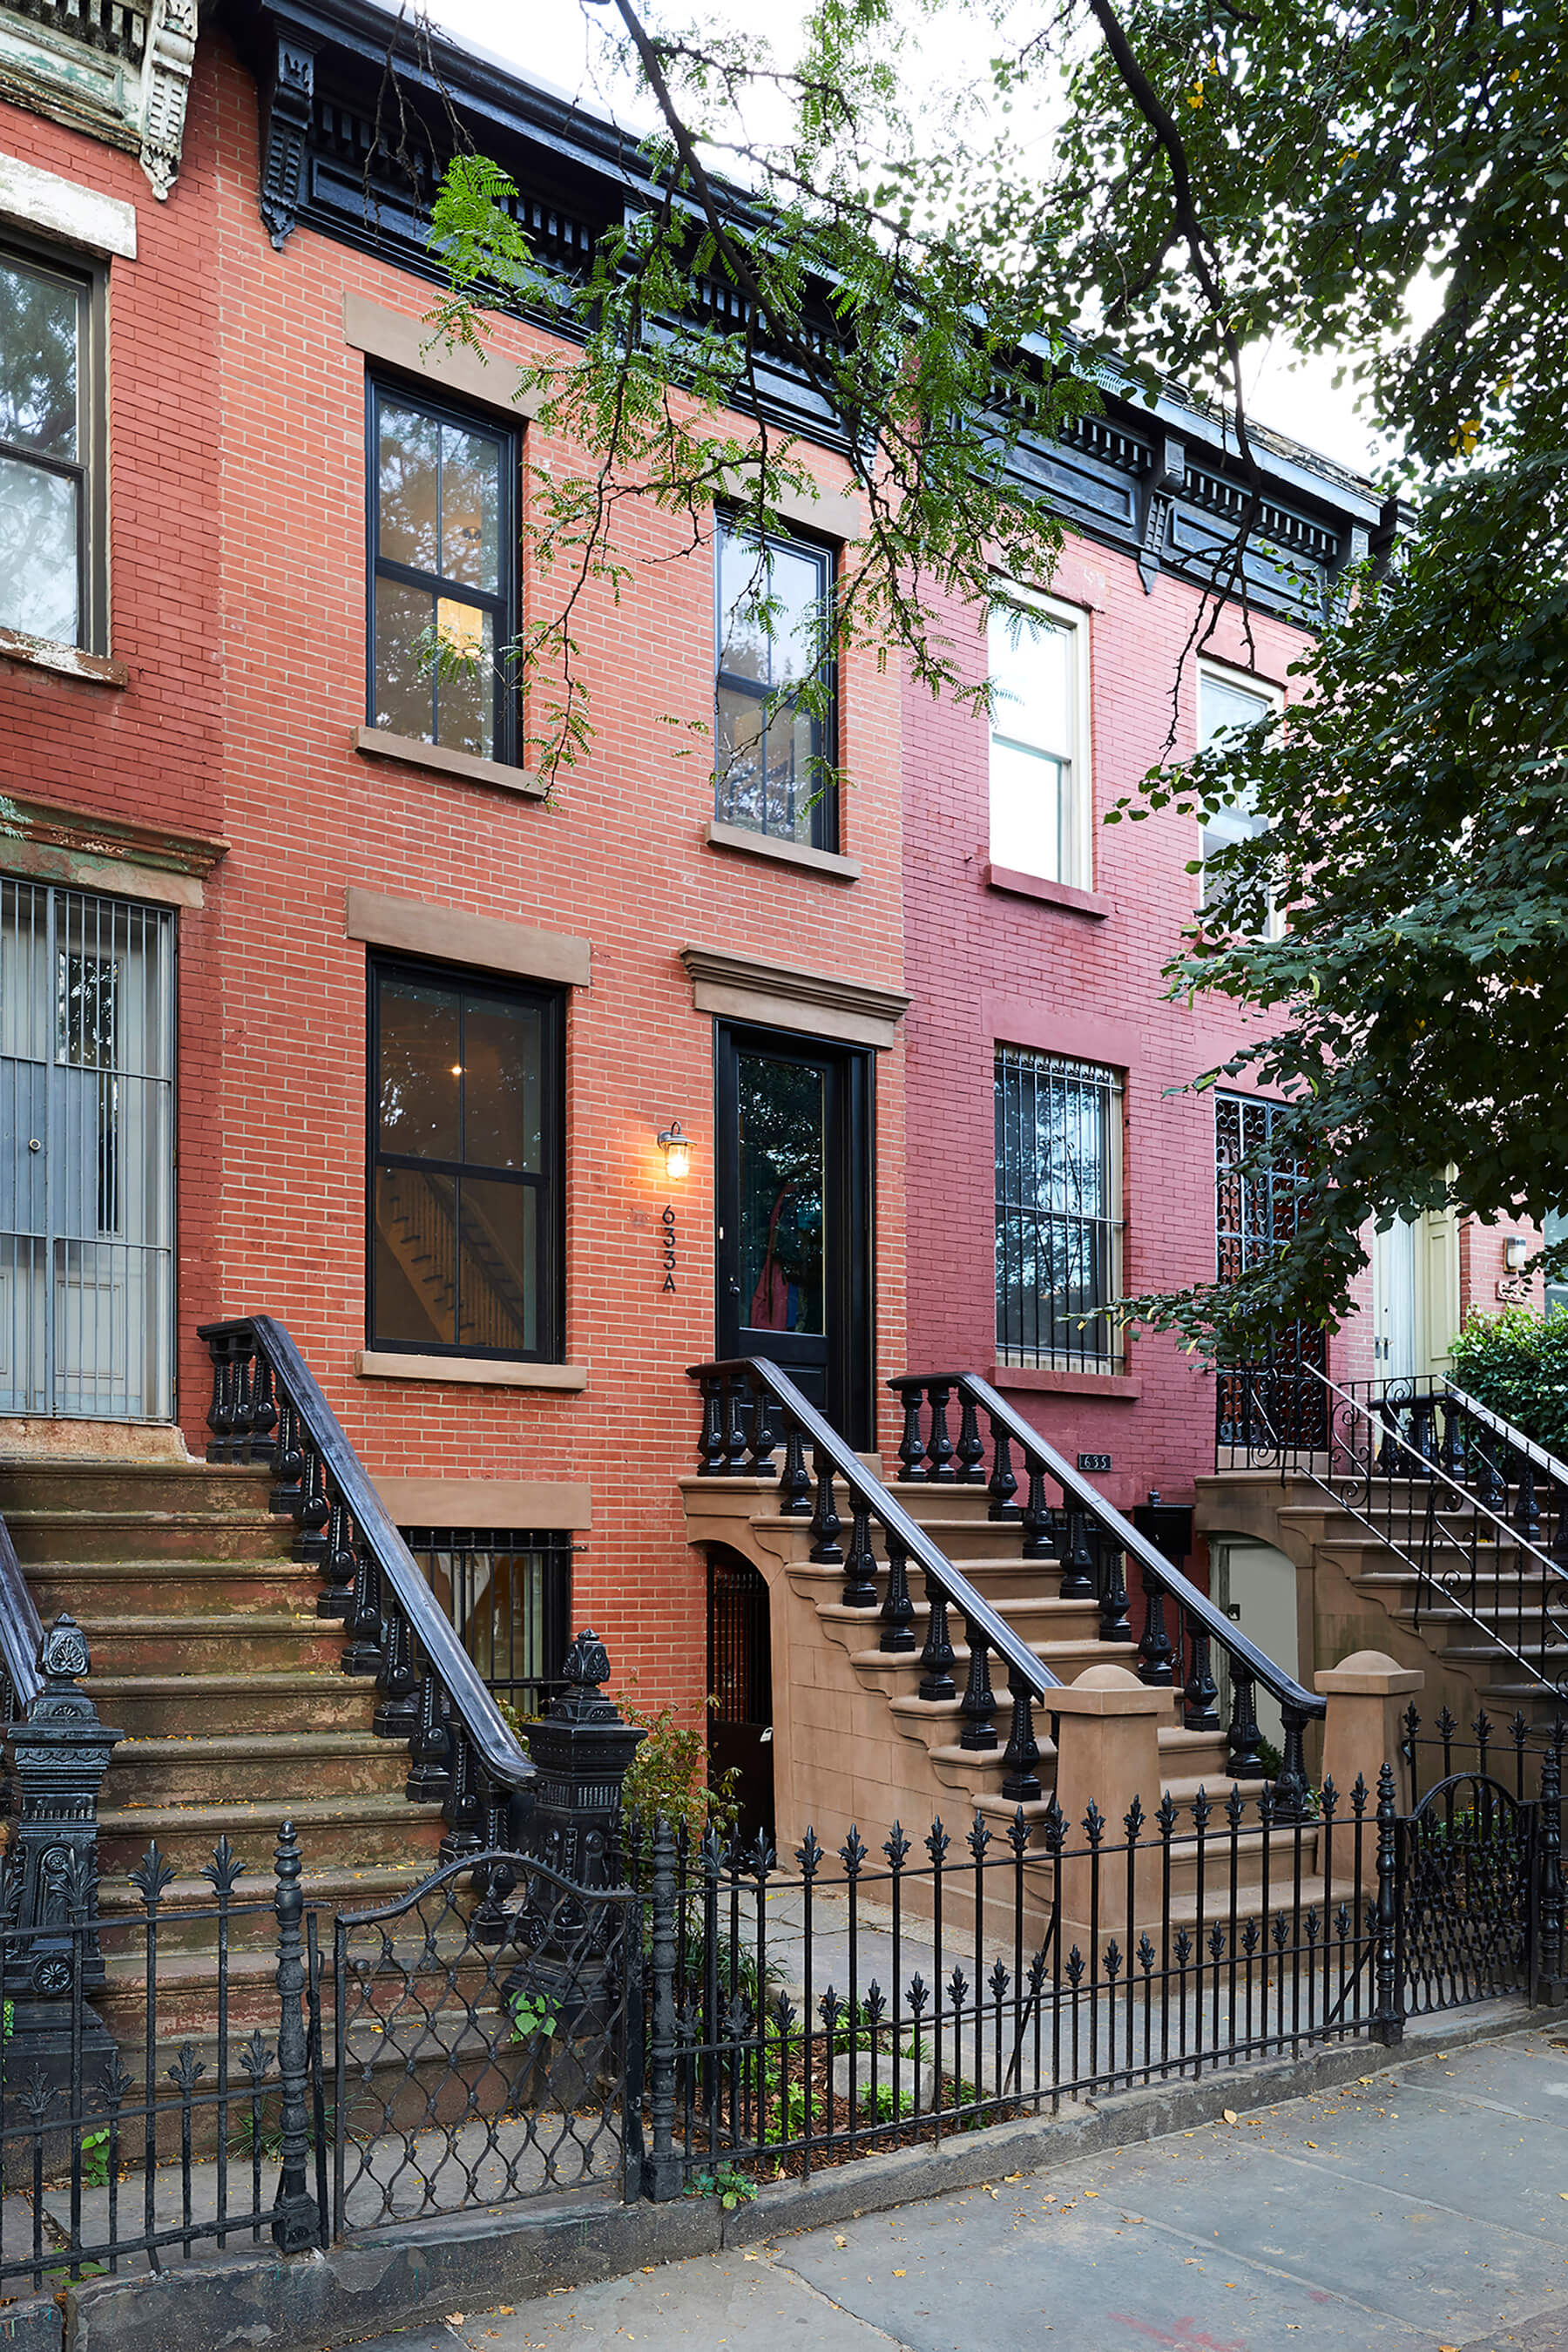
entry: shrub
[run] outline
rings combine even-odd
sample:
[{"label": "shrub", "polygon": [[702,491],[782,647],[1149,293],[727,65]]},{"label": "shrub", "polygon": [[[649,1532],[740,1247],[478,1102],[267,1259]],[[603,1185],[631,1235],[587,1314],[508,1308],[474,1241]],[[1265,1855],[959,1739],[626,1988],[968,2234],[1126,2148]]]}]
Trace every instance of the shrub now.
[{"label": "shrub", "polygon": [[733,1832],[738,1816],[733,1771],[709,1779],[707,1748],[701,1725],[682,1724],[675,1705],[668,1703],[655,1711],[639,1707],[628,1692],[616,1694],[616,1703],[624,1719],[645,1730],[622,1789],[625,1831],[628,1845],[642,1847],[650,1842],[655,1822],[661,1813],[678,1835],[683,1827],[694,1847],[710,1827],[725,1839]]},{"label": "shrub", "polygon": [[1528,1307],[1513,1307],[1492,1317],[1474,1308],[1451,1348],[1451,1376],[1457,1386],[1554,1454],[1568,1456],[1568,1307],[1556,1307],[1544,1318]]}]

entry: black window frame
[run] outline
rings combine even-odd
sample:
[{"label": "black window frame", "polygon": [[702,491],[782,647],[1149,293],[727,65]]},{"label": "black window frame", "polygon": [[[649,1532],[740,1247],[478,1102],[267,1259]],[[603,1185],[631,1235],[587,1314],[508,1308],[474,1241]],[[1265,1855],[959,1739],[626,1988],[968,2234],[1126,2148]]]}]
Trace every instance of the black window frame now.
[{"label": "black window frame", "polygon": [[[378,950],[367,956],[365,1345],[378,1353],[450,1357],[457,1360],[556,1363],[564,1360],[564,989]],[[542,1012],[541,1170],[537,1173],[380,1150],[380,982],[383,976],[402,977],[424,986],[447,987],[458,994],[537,1005]],[[461,1177],[465,1173],[537,1189],[541,1202],[536,1234],[538,1298],[536,1323],[539,1344],[533,1350],[487,1349],[467,1343],[379,1337],[376,1320],[376,1174],[382,1166]],[[461,1312],[460,1289],[455,1297],[454,1323]]]},{"label": "black window frame", "polygon": [[[994,1045],[995,1338],[998,1362],[1009,1368],[1054,1370],[1113,1378],[1126,1371],[1126,1340],[1110,1312],[1121,1290],[1125,1234],[1126,1080],[1122,1069],[1074,1055],[996,1040]],[[1028,1089],[1034,1107],[1032,1163],[1040,1174],[1038,1097],[1043,1087],[1064,1098],[1070,1092],[1092,1103],[1098,1126],[1099,1168],[1109,1211],[1039,1204],[1026,1198],[1021,1181],[1015,1199],[1007,1194],[1003,1126],[1017,1123],[1016,1165],[1023,1175],[1025,1096]],[[1068,1290],[1026,1281],[1025,1269],[1031,1258],[1037,1276],[1058,1235],[1065,1236],[1068,1259],[1091,1260],[1099,1296],[1093,1306],[1072,1306]],[[1018,1308],[1016,1323],[1009,1305],[1016,1269]]]},{"label": "black window frame", "polygon": [[[714,614],[714,819],[763,839],[801,845],[795,835],[773,832],[746,822],[724,805],[722,782],[718,771],[718,698],[724,687],[780,710],[791,708],[791,698],[759,688],[756,681],[721,667],[724,640],[723,550],[727,539],[755,536],[737,512],[721,508],[715,514],[713,578]],[[813,723],[816,735],[811,757],[822,772],[811,808],[810,846],[831,855],[840,848],[839,793],[832,775],[837,764],[840,713],[838,667],[831,650],[824,656],[823,668],[829,689],[830,708],[826,720]],[[795,530],[763,534],[763,548],[805,555],[824,566],[824,611],[830,618],[837,598],[841,547],[830,540]]]},{"label": "black window frame", "polygon": [[[490,1570],[489,1655],[475,1639],[479,1579],[470,1570],[448,1570],[445,1603],[449,1622],[490,1693],[528,1719],[541,1716],[565,1686],[561,1675],[571,1642],[573,1559],[576,1549],[568,1531],[416,1525],[399,1529],[437,1600],[441,1599],[435,1570],[436,1557],[444,1555],[455,1563],[538,1556],[541,1569],[540,1626],[541,1671],[537,1675],[517,1674],[516,1617],[510,1621],[505,1647],[510,1672],[497,1673],[497,1629],[494,1607],[494,1570]],[[464,1610],[464,1595],[471,1597],[474,1605]]]},{"label": "black window frame", "polygon": [[[519,764],[521,698],[503,653],[515,641],[521,625],[521,579],[519,531],[522,436],[520,426],[496,414],[433,396],[423,383],[376,372],[366,375],[365,449],[366,539],[366,727],[384,733],[377,720],[376,581],[383,577],[426,593],[471,605],[494,616],[497,655],[490,759],[501,765]],[[494,595],[381,555],[380,544],[379,459],[381,403],[384,399],[416,409],[437,423],[485,433],[502,443],[498,541],[498,575],[502,586]],[[432,728],[439,724],[434,667],[432,674]],[[461,746],[441,745],[433,732],[433,747],[460,751]]]},{"label": "black window frame", "polygon": [[100,655],[109,652],[107,404],[107,263],[59,249],[7,227],[0,237],[0,262],[10,261],[73,288],[79,298],[78,369],[79,453],[77,461],[54,458],[0,438],[0,455],[44,472],[70,478],[78,483],[77,584],[78,628],[74,640],[45,639],[40,642],[74,644],[79,650]]}]

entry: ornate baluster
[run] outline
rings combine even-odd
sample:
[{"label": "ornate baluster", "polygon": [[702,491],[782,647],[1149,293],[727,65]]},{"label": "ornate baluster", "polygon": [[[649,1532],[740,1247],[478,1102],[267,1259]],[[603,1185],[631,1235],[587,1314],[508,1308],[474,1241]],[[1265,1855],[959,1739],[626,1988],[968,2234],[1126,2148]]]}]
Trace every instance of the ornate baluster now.
[{"label": "ornate baluster", "polygon": [[922,1675],[918,1696],[925,1700],[950,1700],[957,1695],[952,1672],[955,1657],[949,1629],[949,1606],[946,1592],[928,1570],[922,1578],[929,1612],[927,1635],[921,1660]]},{"label": "ornate baluster", "polygon": [[879,1647],[885,1653],[904,1653],[915,1649],[912,1629],[913,1605],[908,1587],[906,1548],[897,1537],[885,1532],[884,1539],[888,1560],[887,1585],[879,1613],[882,1631]]},{"label": "ornate baluster", "polygon": [[1001,1793],[1007,1801],[1021,1804],[1034,1802],[1042,1795],[1037,1767],[1040,1757],[1035,1735],[1033,1717],[1033,1694],[1016,1668],[1009,1668],[1009,1685],[1012,1702],[1010,1735],[1002,1759],[1007,1769]]},{"label": "ornate baluster", "polygon": [[272,1366],[267,1357],[258,1349],[255,1357],[245,1452],[246,1461],[274,1463],[278,1447],[273,1433],[279,1420]]},{"label": "ornate baluster", "polygon": [[348,1621],[353,1616],[357,1563],[350,1515],[344,1504],[335,1498],[331,1505],[323,1567],[323,1587],[317,1597],[316,1612],[320,1619]]},{"label": "ornate baluster", "polygon": [[1464,1436],[1461,1412],[1450,1399],[1444,1399],[1442,1432],[1438,1453],[1438,1465],[1445,1473],[1462,1483],[1465,1479]]},{"label": "ornate baluster", "polygon": [[455,1718],[450,1725],[452,1763],[450,1781],[442,1809],[446,1830],[439,1846],[440,1862],[444,1865],[482,1850],[479,1825],[481,1815],[477,1759],[468,1732]]},{"label": "ornate baluster", "polygon": [[1060,1599],[1089,1600],[1097,1597],[1094,1558],[1089,1547],[1086,1514],[1069,1507],[1066,1514],[1067,1540],[1062,1558],[1062,1574],[1058,1591]]},{"label": "ornate baluster", "polygon": [[1101,1565],[1100,1605],[1100,1634],[1102,1641],[1130,1644],[1132,1639],[1130,1616],[1130,1601],[1125,1579],[1123,1549],[1105,1536],[1099,1537]]},{"label": "ornate baluster", "polygon": [[969,1652],[968,1676],[961,1707],[963,1723],[959,1746],[970,1751],[994,1750],[998,1744],[992,1720],[996,1709],[991,1681],[987,1637],[974,1621],[965,1617],[965,1631]]},{"label": "ornate baluster", "polygon": [[900,1479],[912,1482],[923,1481],[926,1475],[921,1465],[926,1455],[921,1432],[921,1413],[924,1389],[918,1383],[906,1383],[900,1391],[903,1413],[903,1429],[899,1452]]},{"label": "ornate baluster", "polygon": [[1517,1491],[1512,1520],[1516,1533],[1525,1541],[1533,1545],[1539,1542],[1541,1529],[1534,1465],[1528,1454],[1515,1450],[1513,1459],[1517,1466]]},{"label": "ornate baluster", "polygon": [[273,1511],[294,1516],[301,1501],[304,1469],[304,1454],[297,1414],[286,1396],[279,1400],[279,1431],[273,1463],[275,1481],[269,1506]]},{"label": "ornate baluster", "polygon": [[724,1475],[729,1464],[724,1419],[724,1380],[715,1371],[704,1370],[700,1382],[703,1409],[699,1456],[699,1475],[708,1477]]},{"label": "ornate baluster", "polygon": [[[812,1479],[805,1466],[803,1433],[794,1416],[786,1412],[784,1417],[784,1463],[778,1483],[779,1510],[784,1516],[811,1516]],[[755,1409],[759,1414],[767,1411],[766,1401],[759,1393]]]},{"label": "ornate baluster", "polygon": [[1027,1464],[1027,1496],[1022,1517],[1024,1538],[1022,1556],[1026,1559],[1051,1559],[1057,1558],[1054,1514],[1046,1499],[1044,1469],[1030,1460]]},{"label": "ornate baluster", "polygon": [[1253,1779],[1262,1776],[1260,1733],[1256,1716],[1253,1675],[1241,1666],[1232,1664],[1232,1715],[1227,1735],[1227,1752],[1230,1773],[1234,1780]]},{"label": "ornate baluster", "polygon": [[373,1730],[378,1738],[411,1741],[420,1727],[420,1706],[413,1666],[411,1636],[404,1612],[394,1602],[387,1608],[377,1684],[377,1703],[373,1715]]},{"label": "ornate baluster", "polygon": [[362,1541],[356,1545],[353,1602],[346,1626],[351,1637],[342,1654],[342,1672],[356,1675],[376,1675],[380,1674],[383,1632],[380,1570],[368,1546]]},{"label": "ornate baluster", "polygon": [[1551,1557],[1558,1566],[1568,1569],[1568,1489],[1553,1478],[1552,1482],[1552,1507],[1554,1521],[1553,1533],[1551,1547]]},{"label": "ornate baluster", "polygon": [[820,1447],[814,1447],[813,1465],[816,1480],[816,1501],[810,1525],[812,1542],[809,1557],[816,1564],[837,1564],[845,1556],[839,1539],[843,1526],[836,1507],[833,1466],[827,1454]]},{"label": "ornate baluster", "polygon": [[724,1475],[745,1475],[750,1445],[745,1407],[745,1383],[741,1377],[726,1375],[723,1381],[724,1394],[726,1462]]},{"label": "ornate baluster", "polygon": [[879,1599],[876,1572],[877,1564],[870,1538],[870,1517],[868,1507],[857,1497],[852,1503],[852,1528],[849,1552],[845,1563],[845,1580],[841,1598],[844,1606],[855,1608],[875,1607]]},{"label": "ornate baluster", "polygon": [[1430,1394],[1426,1393],[1415,1396],[1410,1407],[1410,1443],[1423,1460],[1432,1461],[1436,1449],[1435,1423],[1435,1403]]},{"label": "ornate baluster", "polygon": [[1190,1666],[1184,1690],[1184,1723],[1186,1729],[1204,1730],[1218,1729],[1217,1686],[1212,1672],[1210,1634],[1206,1627],[1198,1622],[1188,1629],[1190,1643]]},{"label": "ornate baluster", "polygon": [[1016,1517],[1018,1513],[1013,1499],[1017,1490],[1017,1481],[1012,1469],[1010,1435],[1005,1427],[992,1417],[993,1467],[988,1485],[989,1501],[987,1517],[993,1521]]},{"label": "ornate baluster", "polygon": [[954,1473],[951,1465],[954,1449],[947,1429],[947,1411],[952,1392],[951,1386],[933,1384],[928,1391],[931,1411],[930,1436],[927,1448],[927,1456],[930,1465],[928,1475],[932,1482],[945,1483],[953,1482]]},{"label": "ornate baluster", "polygon": [[776,1440],[771,1401],[759,1384],[753,1383],[751,1422],[748,1474],[764,1479],[775,1475],[773,1462]]},{"label": "ornate baluster", "polygon": [[450,1741],[442,1691],[434,1675],[426,1668],[419,1677],[417,1726],[411,1742],[411,1768],[405,1787],[405,1796],[413,1802],[431,1802],[444,1800],[450,1780],[449,1761]]},{"label": "ornate baluster", "polygon": [[1174,1680],[1174,1651],[1165,1622],[1165,1594],[1162,1584],[1149,1565],[1142,1565],[1142,1585],[1145,1601],[1145,1623],[1139,1647],[1138,1678],[1147,1685],[1160,1687],[1173,1686]]},{"label": "ornate baluster", "polygon": [[960,1401],[961,1422],[960,1433],[955,1450],[958,1465],[955,1477],[959,1483],[978,1483],[982,1474],[979,1466],[984,1458],[984,1445],[978,1430],[977,1406],[974,1400],[961,1391]]},{"label": "ornate baluster", "polygon": [[227,1341],[215,1338],[208,1342],[212,1376],[212,1389],[206,1423],[212,1434],[206,1449],[206,1456],[211,1462],[226,1459],[226,1441],[232,1427],[232,1372]]},{"label": "ornate baluster", "polygon": [[1308,1819],[1310,1811],[1310,1795],[1304,1759],[1304,1734],[1307,1717],[1301,1710],[1287,1704],[1282,1706],[1283,1747],[1281,1766],[1274,1784],[1275,1818],[1292,1824]]},{"label": "ornate baluster", "polygon": [[1472,1468],[1472,1489],[1478,1499],[1488,1508],[1498,1512],[1506,1505],[1506,1486],[1500,1471],[1490,1433],[1482,1429],[1477,1433],[1469,1448]]},{"label": "ornate baluster", "polygon": [[300,1530],[295,1546],[296,1556],[302,1560],[324,1561],[327,1548],[325,1531],[330,1517],[330,1506],[326,1491],[322,1462],[313,1444],[306,1448],[300,1494],[293,1514]]},{"label": "ornate baluster", "polygon": [[1396,1441],[1398,1433],[1398,1407],[1385,1393],[1377,1402],[1376,1413],[1382,1434],[1375,1460],[1375,1468],[1384,1475],[1391,1478],[1399,1474],[1403,1460],[1401,1450]]}]

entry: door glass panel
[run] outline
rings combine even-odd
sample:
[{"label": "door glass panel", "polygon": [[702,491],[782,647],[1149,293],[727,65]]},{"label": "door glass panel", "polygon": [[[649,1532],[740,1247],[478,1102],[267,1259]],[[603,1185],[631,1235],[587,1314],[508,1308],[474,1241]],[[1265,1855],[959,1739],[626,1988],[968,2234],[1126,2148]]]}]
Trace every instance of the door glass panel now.
[{"label": "door glass panel", "polygon": [[380,1147],[384,1151],[455,1161],[462,1157],[459,1138],[461,1065],[458,996],[452,991],[402,978],[382,978],[379,1006]]},{"label": "door glass panel", "polygon": [[752,1329],[821,1334],[825,1331],[824,1301],[825,1149],[824,1076],[819,1067],[744,1052],[738,1056],[741,1305],[742,1323]]}]

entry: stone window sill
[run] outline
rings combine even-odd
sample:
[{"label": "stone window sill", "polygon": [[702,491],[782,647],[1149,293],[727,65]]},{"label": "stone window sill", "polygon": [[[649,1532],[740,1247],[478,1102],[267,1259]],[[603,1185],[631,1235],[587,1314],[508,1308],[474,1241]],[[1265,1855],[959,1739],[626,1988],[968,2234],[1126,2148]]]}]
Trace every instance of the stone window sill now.
[{"label": "stone window sill", "polygon": [[987,887],[1012,895],[1025,897],[1100,921],[1112,913],[1113,902],[1103,895],[987,863],[983,871]]},{"label": "stone window sill", "polygon": [[993,1383],[999,1391],[1041,1391],[1135,1402],[1142,1394],[1142,1381],[1132,1376],[1040,1367],[996,1365],[992,1375]]},{"label": "stone window sill", "polygon": [[108,656],[95,655],[64,642],[44,638],[8,628],[0,628],[0,658],[35,667],[77,680],[121,689],[129,684],[129,671],[126,664]]},{"label": "stone window sill", "polygon": [[584,1365],[521,1362],[373,1350],[355,1350],[354,1370],[358,1377],[398,1380],[447,1385],[486,1385],[560,1391],[582,1391],[588,1386],[588,1368]]},{"label": "stone window sill", "polygon": [[754,856],[803,868],[837,880],[852,883],[861,876],[860,862],[805,845],[786,841],[714,820],[705,826],[703,837],[710,847]]},{"label": "stone window sill", "polygon": [[362,726],[355,730],[353,748],[360,754],[391,760],[451,778],[494,786],[528,797],[543,798],[549,787],[536,775],[521,768],[395,734],[382,729]]}]

